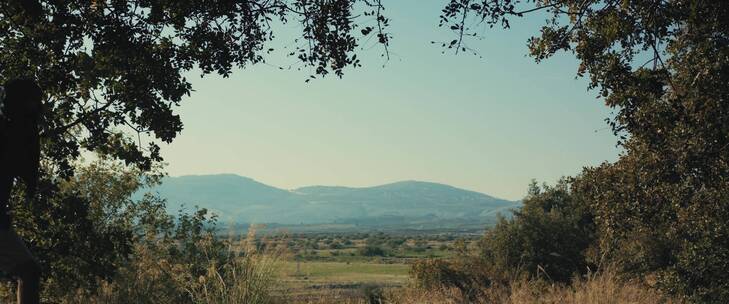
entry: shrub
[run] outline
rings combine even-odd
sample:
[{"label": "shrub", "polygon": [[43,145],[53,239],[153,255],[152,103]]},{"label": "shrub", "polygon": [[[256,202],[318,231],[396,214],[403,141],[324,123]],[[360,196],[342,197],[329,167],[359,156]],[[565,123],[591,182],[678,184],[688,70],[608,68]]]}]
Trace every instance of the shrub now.
[{"label": "shrub", "polygon": [[[248,237],[238,240],[231,238],[225,240],[217,239],[210,228],[199,230],[195,229],[158,239],[145,240],[139,244],[132,261],[123,267],[118,276],[111,282],[104,285],[88,303],[128,303],[129,299],[135,299],[135,303],[186,303],[193,304],[216,303],[272,303],[271,291],[276,282],[278,263],[284,251],[274,245],[266,246],[269,251],[258,253],[255,240],[255,229],[249,229]],[[203,227],[205,212],[199,212],[193,217],[181,218],[176,226],[179,229],[189,229],[184,227]]]},{"label": "shrub", "polygon": [[156,218],[157,212],[164,209],[164,204],[152,197],[133,200],[130,196],[143,185],[156,182],[158,176],[142,174],[139,170],[104,160],[100,160],[77,169],[75,177],[67,179],[57,176],[42,175],[38,192],[31,204],[23,204],[22,193],[15,193],[12,201],[16,231],[26,240],[29,248],[37,258],[42,268],[42,299],[52,302],[62,302],[70,292],[94,290],[99,287],[98,282],[111,280],[117,273],[118,266],[126,262],[134,250],[134,240],[138,222],[144,218]]},{"label": "shrub", "polygon": [[487,232],[477,245],[482,262],[491,265],[491,278],[506,281],[522,276],[543,276],[550,280],[561,282],[569,282],[573,275],[586,273],[592,265],[589,258],[585,255],[595,243],[595,227],[592,220],[592,216],[579,196],[571,191],[570,181],[562,179],[555,187],[531,185],[528,196],[524,199],[522,209],[515,212],[511,219],[501,218],[496,226]]},{"label": "shrub", "polygon": [[571,190],[571,181],[564,179],[554,187],[545,186],[539,187],[536,183],[532,183],[521,210],[514,212],[514,216],[509,219],[501,218],[496,226],[486,232],[483,238],[476,243],[476,252],[471,251],[464,240],[457,240],[454,244],[455,256],[448,260],[437,260],[429,259],[416,262],[411,269],[411,276],[418,287],[430,289],[448,289],[455,288],[464,296],[473,299],[483,296],[482,291],[491,285],[504,286],[515,280],[528,279],[540,279],[553,282],[568,283],[574,276],[587,273],[592,265],[588,254],[595,245],[595,226],[592,220],[592,216],[579,194]]},{"label": "shrub", "polygon": [[696,303],[729,303],[729,201],[729,184],[725,177],[729,171],[726,162],[713,157],[702,159],[720,162],[706,166],[709,170],[688,169],[701,162],[679,167],[669,154],[655,154],[641,149],[621,158],[618,162],[586,170],[578,185],[589,197],[597,217],[600,230],[600,248],[608,259],[619,263],[623,271],[637,276],[656,275],[657,285],[664,290],[689,297]]},{"label": "shrub", "polygon": [[377,246],[367,245],[366,246],[359,248],[358,251],[360,255],[369,257],[380,256],[386,256],[387,254],[385,250],[381,247]]},{"label": "shrub", "polygon": [[366,284],[360,287],[361,296],[364,300],[364,303],[369,304],[381,304],[385,303],[384,293],[382,288],[376,285]]},{"label": "shrub", "polygon": [[[216,238],[215,217],[210,215],[204,209],[172,216],[166,213],[164,201],[149,194],[136,201],[130,197],[138,188],[145,177],[116,165],[100,162],[80,170],[74,179],[58,182],[43,190],[44,197],[31,207],[41,209],[34,213],[26,207],[14,209],[25,216],[18,218],[19,232],[36,239],[30,244],[44,268],[43,301],[51,303],[190,303],[264,303],[270,300],[270,291],[275,279],[277,263],[284,250],[274,245],[266,246],[267,252],[258,252],[253,234],[242,240]],[[0,303],[12,302],[13,290],[8,283],[0,286]]]},{"label": "shrub", "polygon": [[473,300],[481,296],[481,291],[491,285],[490,281],[483,265],[473,264],[479,260],[473,259],[458,259],[454,260],[434,259],[421,259],[412,264],[410,271],[410,275],[415,286],[421,289],[434,290],[457,289],[461,295]]}]

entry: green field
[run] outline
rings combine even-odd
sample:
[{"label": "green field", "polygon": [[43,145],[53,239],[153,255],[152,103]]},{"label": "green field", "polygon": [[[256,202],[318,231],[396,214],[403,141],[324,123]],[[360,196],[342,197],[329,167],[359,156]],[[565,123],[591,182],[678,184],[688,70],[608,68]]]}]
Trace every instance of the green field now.
[{"label": "green field", "polygon": [[286,261],[282,267],[282,274],[287,281],[292,282],[318,284],[332,284],[343,283],[347,284],[358,283],[377,283],[391,285],[402,285],[408,282],[408,277],[409,265],[403,264],[385,264],[366,262],[318,262],[308,261],[304,262]]},{"label": "green field", "polygon": [[339,297],[348,298],[359,293],[364,286],[396,287],[405,286],[409,280],[408,274],[409,264],[391,264],[367,262],[363,261],[357,262],[334,262],[304,261],[300,262],[292,261],[287,261],[282,264],[281,272],[288,301],[300,303],[305,303],[309,300],[321,297]]},{"label": "green field", "polygon": [[466,237],[449,235],[392,235],[379,232],[378,233],[334,234],[299,234],[281,237],[271,236],[267,240],[286,245],[291,252],[286,261],[282,261],[280,273],[283,282],[280,294],[287,294],[285,301],[293,303],[306,303],[319,298],[349,298],[360,297],[366,290],[404,287],[410,283],[410,264],[421,258],[447,258],[460,246],[468,246],[473,240]]}]

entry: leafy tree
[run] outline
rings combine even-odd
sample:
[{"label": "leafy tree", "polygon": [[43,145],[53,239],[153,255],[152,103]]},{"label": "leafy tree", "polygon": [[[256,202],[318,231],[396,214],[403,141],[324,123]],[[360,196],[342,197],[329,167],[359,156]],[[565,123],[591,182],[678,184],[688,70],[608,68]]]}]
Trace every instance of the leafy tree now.
[{"label": "leafy tree", "polygon": [[[193,70],[203,76],[214,73],[227,77],[234,68],[262,62],[271,50],[269,44],[274,37],[274,23],[300,23],[302,32],[291,54],[313,69],[313,77],[332,73],[341,76],[346,67],[358,67],[360,63],[355,54],[359,39],[375,36],[386,49],[389,38],[384,31],[388,22],[378,1],[204,1],[198,0],[174,1],[97,1],[15,0],[0,3],[0,82],[15,78],[29,78],[37,81],[45,94],[43,119],[41,123],[42,157],[45,164],[40,190],[32,206],[21,205],[16,198],[13,202],[17,229],[30,243],[31,249],[43,262],[50,292],[66,293],[69,288],[91,289],[98,278],[110,279],[121,261],[130,253],[134,222],[140,207],[128,197],[139,185],[139,173],[151,171],[160,158],[158,142],[171,142],[184,127],[174,109],[193,88],[185,75]],[[110,171],[80,172],[80,177],[73,178],[80,155],[85,150],[135,166],[141,171],[135,174],[115,168]],[[142,146],[139,134],[146,134],[152,139],[148,146]],[[151,200],[146,206],[149,212],[163,212]],[[354,11],[361,12],[362,17],[354,16]]]},{"label": "leafy tree", "polygon": [[573,53],[580,62],[576,75],[589,77],[589,88],[597,90],[607,105],[615,110],[615,116],[608,121],[625,151],[617,162],[586,170],[576,185],[592,204],[600,231],[603,251],[626,263],[626,270],[658,272],[661,285],[669,291],[686,295],[698,303],[727,303],[729,297],[729,224],[729,164],[727,160],[729,141],[729,40],[729,1],[663,1],[581,0],[533,1],[451,0],[443,12],[441,24],[455,30],[459,37],[445,47],[466,51],[467,37],[478,32],[468,26],[471,17],[492,26],[501,25],[507,29],[512,19],[532,14],[549,17],[539,36],[531,38],[528,43],[531,55],[539,62],[562,50]]},{"label": "leafy tree", "polygon": [[542,277],[561,282],[569,282],[575,274],[587,273],[590,265],[586,254],[595,240],[595,225],[585,202],[576,194],[571,191],[570,182],[564,178],[554,187],[545,186],[540,187],[535,183],[531,184],[528,196],[524,199],[522,209],[514,212],[514,216],[510,219],[501,218],[498,224],[487,232],[482,240],[478,241],[479,258],[484,259],[483,263],[490,265],[492,279],[506,282],[522,275]]},{"label": "leafy tree", "polygon": [[[47,96],[42,128],[44,157],[55,165],[51,168],[65,177],[72,174],[74,161],[83,149],[102,153],[149,170],[154,162],[161,159],[157,142],[171,142],[184,127],[174,109],[193,88],[185,75],[194,69],[203,76],[212,73],[228,76],[234,68],[264,62],[266,54],[274,50],[268,45],[274,37],[275,23],[297,23],[302,31],[290,54],[313,69],[313,74],[322,76],[331,73],[341,76],[346,67],[361,65],[355,54],[359,40],[374,35],[386,48],[389,40],[384,30],[388,23],[379,1],[351,0],[323,1],[293,0],[218,1],[184,0],[157,1],[137,0],[76,1],[25,0],[0,2],[0,80],[22,77],[36,79]],[[149,134],[153,139],[148,147],[142,147],[134,133]]]},{"label": "leafy tree", "polygon": [[[216,218],[203,209],[188,213],[180,212],[176,217],[168,214],[163,200],[149,194],[135,200],[131,195],[144,186],[157,183],[159,176],[142,172],[138,169],[105,160],[79,167],[74,177],[55,183],[43,180],[41,184],[42,192],[32,205],[20,205],[14,209],[20,216],[16,217],[17,231],[29,241],[29,246],[40,262],[44,272],[43,299],[55,303],[85,303],[97,298],[96,303],[124,303],[133,298],[145,303],[197,303],[203,288],[218,287],[206,285],[223,279],[222,286],[231,289],[221,291],[219,295],[228,297],[241,296],[240,292],[246,292],[245,297],[258,296],[271,286],[273,277],[266,263],[257,263],[255,239],[246,239],[244,249],[237,243],[216,237]],[[0,295],[7,295],[8,291],[0,288]],[[201,277],[216,279],[199,281]]]},{"label": "leafy tree", "polygon": [[[694,185],[693,178],[680,178],[677,172],[681,170],[665,159],[658,159],[648,151],[634,150],[614,164],[607,164],[588,170],[581,186],[590,196],[600,224],[600,231],[602,250],[609,258],[620,263],[626,271],[639,274],[654,273],[658,275],[659,285],[669,291],[689,296],[693,301],[701,303],[725,303],[729,296],[729,276],[725,271],[729,265],[729,187],[725,182]],[[717,166],[716,170],[726,170]]]},{"label": "leafy tree", "polygon": [[[31,205],[19,204],[13,207],[16,229],[28,242],[30,249],[38,259],[42,267],[45,280],[44,293],[46,298],[57,299],[77,290],[94,290],[100,280],[110,280],[118,268],[132,253],[135,240],[142,226],[162,229],[166,225],[157,220],[166,215],[163,202],[152,197],[146,197],[140,200],[131,200],[131,194],[146,184],[156,182],[158,176],[144,175],[137,169],[132,169],[108,162],[97,162],[80,168],[74,178],[59,181],[41,180],[39,194]],[[23,193],[15,193],[17,198]]]}]

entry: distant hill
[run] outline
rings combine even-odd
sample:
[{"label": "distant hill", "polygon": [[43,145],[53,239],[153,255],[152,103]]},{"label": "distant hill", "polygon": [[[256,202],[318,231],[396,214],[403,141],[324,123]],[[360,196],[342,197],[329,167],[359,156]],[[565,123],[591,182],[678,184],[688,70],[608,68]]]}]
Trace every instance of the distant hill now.
[{"label": "distant hill", "polygon": [[444,222],[481,224],[493,221],[498,212],[508,216],[512,209],[518,207],[518,202],[503,200],[485,194],[436,183],[416,181],[405,181],[371,187],[356,188],[335,186],[312,186],[295,189],[290,191],[266,185],[249,178],[231,174],[201,175],[164,178],[161,185],[147,191],[155,192],[168,201],[168,211],[175,212],[183,206],[191,207],[196,205],[211,210],[218,215],[222,221],[230,223],[276,223],[284,225],[304,225],[338,223],[347,223],[359,225],[375,224],[385,222],[397,226],[401,223],[405,226],[416,222],[420,226],[428,226],[428,222],[444,224]]}]

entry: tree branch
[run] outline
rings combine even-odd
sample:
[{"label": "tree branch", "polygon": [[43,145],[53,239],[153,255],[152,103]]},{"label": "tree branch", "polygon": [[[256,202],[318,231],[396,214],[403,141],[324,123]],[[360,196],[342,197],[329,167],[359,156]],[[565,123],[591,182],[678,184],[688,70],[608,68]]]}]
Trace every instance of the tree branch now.
[{"label": "tree branch", "polygon": [[83,122],[90,117],[106,109],[111,106],[114,102],[109,102],[101,107],[85,113],[70,123],[60,127],[44,132],[39,136],[43,137],[47,137],[59,134],[64,132],[70,129]]}]

